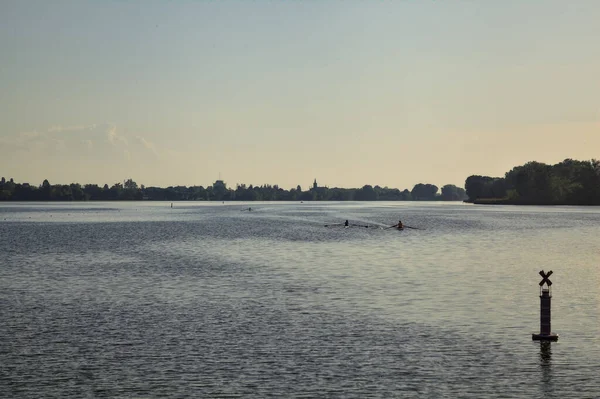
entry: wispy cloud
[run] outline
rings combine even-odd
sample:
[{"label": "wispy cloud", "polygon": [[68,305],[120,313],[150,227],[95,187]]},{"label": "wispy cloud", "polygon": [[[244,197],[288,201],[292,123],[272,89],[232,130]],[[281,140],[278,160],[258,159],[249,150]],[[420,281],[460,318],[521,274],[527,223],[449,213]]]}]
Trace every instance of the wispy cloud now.
[{"label": "wispy cloud", "polygon": [[47,129],[47,132],[61,132],[82,131],[95,129],[99,125],[93,124],[91,125],[85,125],[63,126],[53,126]]},{"label": "wispy cloud", "polygon": [[150,151],[156,156],[158,157],[159,156],[158,152],[154,143],[149,141],[143,137],[139,136],[136,136],[136,139],[139,140],[143,147]]},{"label": "wispy cloud", "polygon": [[49,156],[61,154],[63,156],[70,154],[95,158],[108,158],[116,156],[130,161],[137,154],[148,152],[158,157],[159,151],[154,143],[139,135],[133,136],[133,140],[125,135],[120,133],[116,125],[106,123],[100,124],[78,125],[55,125],[39,131],[22,132],[12,136],[0,138],[0,145],[13,151],[24,153],[31,156]]},{"label": "wispy cloud", "polygon": [[107,133],[107,137],[109,142],[114,146],[122,145],[127,146],[128,146],[128,141],[125,137],[118,134],[116,126],[110,126],[106,133]]},{"label": "wispy cloud", "polygon": [[32,149],[38,149],[45,146],[42,144],[48,140],[47,136],[44,132],[31,131],[29,132],[22,132],[14,136],[8,137],[0,138],[0,144],[2,147],[10,149],[14,151],[20,151]]}]

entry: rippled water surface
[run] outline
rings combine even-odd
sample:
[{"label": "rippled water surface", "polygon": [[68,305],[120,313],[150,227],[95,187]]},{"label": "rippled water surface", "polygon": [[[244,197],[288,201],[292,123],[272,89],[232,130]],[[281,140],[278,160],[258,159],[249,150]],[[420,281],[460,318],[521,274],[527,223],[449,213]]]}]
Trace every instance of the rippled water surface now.
[{"label": "rippled water surface", "polygon": [[[431,203],[289,203],[213,204],[144,203],[0,204],[0,397],[357,397],[512,397],[580,398],[600,396],[600,209],[589,207],[510,207]],[[541,270],[553,270],[552,330],[560,334],[559,342],[546,345],[531,341],[531,332],[539,332],[539,274]],[[395,224],[400,217],[406,225],[420,228],[400,231],[378,227]],[[346,220],[365,227],[323,227]]]}]

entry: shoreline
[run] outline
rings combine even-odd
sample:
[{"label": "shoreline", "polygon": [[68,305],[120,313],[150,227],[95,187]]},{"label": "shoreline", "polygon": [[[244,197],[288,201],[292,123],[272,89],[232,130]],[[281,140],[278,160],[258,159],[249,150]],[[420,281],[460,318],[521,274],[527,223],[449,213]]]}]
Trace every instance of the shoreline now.
[{"label": "shoreline", "polygon": [[492,198],[488,199],[465,200],[464,202],[479,205],[502,205],[525,206],[599,206],[599,204],[579,203],[550,202],[537,202],[517,200]]}]

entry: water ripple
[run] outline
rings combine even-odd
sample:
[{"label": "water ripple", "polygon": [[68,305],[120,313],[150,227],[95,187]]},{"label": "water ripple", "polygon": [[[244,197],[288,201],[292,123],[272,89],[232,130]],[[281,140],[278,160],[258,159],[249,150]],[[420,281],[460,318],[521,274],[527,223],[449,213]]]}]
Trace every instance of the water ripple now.
[{"label": "water ripple", "polygon": [[[515,208],[511,209],[411,204],[362,204],[298,205],[256,204],[253,213],[231,206],[188,206],[172,211],[164,205],[98,204],[91,208],[62,205],[62,220],[48,220],[57,208],[38,206],[25,210],[16,205],[1,210],[8,220],[0,225],[0,397],[223,397],[329,397],[352,398],[389,397],[599,397],[598,379],[600,286],[598,228],[600,211]],[[530,341],[530,332],[538,328],[537,270],[555,269],[553,325],[561,334],[561,341],[548,345]],[[326,228],[322,225],[346,218],[376,226],[392,224],[400,212],[407,223],[424,229],[399,232],[393,230]]]}]

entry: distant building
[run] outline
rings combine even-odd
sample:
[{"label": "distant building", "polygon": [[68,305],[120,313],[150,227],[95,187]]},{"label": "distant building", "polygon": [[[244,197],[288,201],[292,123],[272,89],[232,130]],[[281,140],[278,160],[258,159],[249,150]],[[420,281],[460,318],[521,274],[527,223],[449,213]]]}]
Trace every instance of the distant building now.
[{"label": "distant building", "polygon": [[317,182],[315,177],[313,185],[313,189],[317,189],[318,187]]}]

